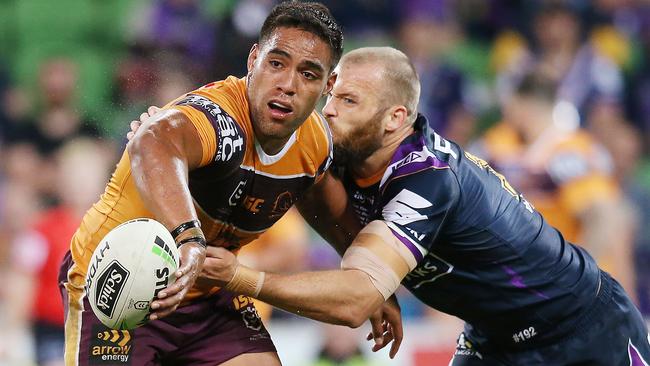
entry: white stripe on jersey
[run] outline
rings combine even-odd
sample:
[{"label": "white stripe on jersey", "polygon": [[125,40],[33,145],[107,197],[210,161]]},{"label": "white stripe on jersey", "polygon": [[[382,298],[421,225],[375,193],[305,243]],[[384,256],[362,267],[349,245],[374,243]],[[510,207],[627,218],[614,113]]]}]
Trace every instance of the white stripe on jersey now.
[{"label": "white stripe on jersey", "polygon": [[415,246],[422,255],[422,257],[424,257],[428,254],[428,250],[418,243],[412,239],[409,235],[405,234],[402,230],[393,223],[389,221],[384,221],[389,227],[400,235],[408,240]]}]

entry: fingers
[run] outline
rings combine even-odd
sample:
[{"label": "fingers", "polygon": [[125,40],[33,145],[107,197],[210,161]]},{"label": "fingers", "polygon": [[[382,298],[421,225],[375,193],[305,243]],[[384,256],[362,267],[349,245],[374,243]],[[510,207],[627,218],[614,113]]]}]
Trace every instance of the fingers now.
[{"label": "fingers", "polygon": [[187,292],[187,288],[183,288],[182,290],[177,293],[162,300],[157,300],[151,304],[151,308],[156,310],[150,315],[150,320],[154,320],[162,318],[167,316],[174,312],[177,308]]},{"label": "fingers", "polygon": [[149,120],[150,116],[148,112],[144,112],[140,115],[139,120],[141,122],[145,122],[148,118]]},{"label": "fingers", "polygon": [[[180,256],[180,267],[176,270],[175,274],[177,281],[185,274],[190,273],[197,264],[197,259],[191,254],[184,252],[186,251],[181,251]],[[187,246],[192,245],[190,243],[186,244]]]},{"label": "fingers", "polygon": [[389,332],[387,332],[383,334],[382,339],[382,343],[380,344],[375,344],[372,349],[373,352],[376,352],[386,347],[392,340],[393,342],[393,335]]},{"label": "fingers", "polygon": [[147,112],[150,116],[156,113],[161,110],[161,109],[156,106],[150,106],[147,111]]},{"label": "fingers", "polygon": [[389,356],[392,360],[395,357],[398,352],[402,342],[403,337],[401,334],[399,337],[395,334],[394,340],[392,344],[390,349]]},{"label": "fingers", "polygon": [[[374,339],[375,345],[380,345],[382,344],[384,329],[384,324],[383,320],[381,316],[381,309],[379,313],[374,315],[370,317],[371,328],[371,332],[370,336]],[[369,341],[372,338],[368,338]]]},{"label": "fingers", "polygon": [[398,310],[394,312],[388,312],[384,315],[389,325],[390,332],[394,338],[394,342],[391,346],[390,352],[389,354],[390,358],[394,358],[398,351],[401,345],[403,338],[403,327],[401,314]]},{"label": "fingers", "polygon": [[189,266],[185,266],[176,273],[181,273],[180,277],[177,275],[176,281],[172,284],[158,293],[157,298],[152,303],[150,308],[155,311],[150,316],[150,320],[158,319],[168,315],[176,309],[184,297],[192,279],[189,273]]},{"label": "fingers", "polygon": [[186,244],[181,250],[181,266],[176,272],[176,280],[169,286],[158,293],[157,298],[152,303],[150,308],[154,311],[150,316],[150,320],[155,320],[168,315],[175,311],[185,296],[188,290],[193,284],[203,261],[202,254],[202,249],[197,251],[196,249],[190,247],[191,244]]},{"label": "fingers", "polygon": [[150,316],[150,320],[155,320],[166,316],[174,312],[184,297],[187,291],[186,287],[172,285],[163,291],[167,291],[164,298],[160,298],[160,293],[159,298],[152,302],[151,307],[153,312]]}]

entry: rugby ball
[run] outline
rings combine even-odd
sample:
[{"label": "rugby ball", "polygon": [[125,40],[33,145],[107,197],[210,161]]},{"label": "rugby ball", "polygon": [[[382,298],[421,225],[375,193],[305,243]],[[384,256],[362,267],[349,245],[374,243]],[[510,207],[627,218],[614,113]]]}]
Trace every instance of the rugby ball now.
[{"label": "rugby ball", "polygon": [[113,329],[132,329],[142,325],[148,321],[151,302],[160,291],[175,281],[175,273],[179,264],[179,252],[169,231],[160,223],[150,218],[140,218],[123,223],[112,230],[102,239],[92,255],[86,274],[86,295],[96,317],[106,326]]}]

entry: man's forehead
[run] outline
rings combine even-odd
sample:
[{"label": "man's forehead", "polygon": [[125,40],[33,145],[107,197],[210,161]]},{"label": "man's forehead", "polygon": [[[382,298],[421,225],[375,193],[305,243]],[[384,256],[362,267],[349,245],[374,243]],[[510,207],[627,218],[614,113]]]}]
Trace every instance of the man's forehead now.
[{"label": "man's forehead", "polygon": [[297,28],[280,27],[275,29],[262,46],[264,52],[268,52],[272,50],[279,50],[284,52],[289,57],[294,58],[298,61],[309,61],[321,64],[325,70],[330,68],[332,56],[328,44],[323,40],[314,34],[310,32]]},{"label": "man's forehead", "polygon": [[339,64],[335,70],[338,76],[335,87],[343,91],[348,92],[355,91],[359,93],[368,93],[377,94],[381,88],[383,79],[381,67],[367,63],[348,62]]}]

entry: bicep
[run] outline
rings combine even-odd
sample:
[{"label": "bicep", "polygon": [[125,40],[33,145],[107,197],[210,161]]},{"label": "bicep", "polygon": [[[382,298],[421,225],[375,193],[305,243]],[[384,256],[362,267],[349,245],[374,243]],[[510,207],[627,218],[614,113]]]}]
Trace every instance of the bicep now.
[{"label": "bicep", "polygon": [[130,153],[140,149],[146,149],[150,147],[154,144],[181,159],[186,163],[189,170],[199,167],[202,163],[204,152],[204,143],[197,128],[187,115],[180,111],[175,109],[167,109],[156,114],[150,119],[144,122],[135,135],[128,147]]}]

